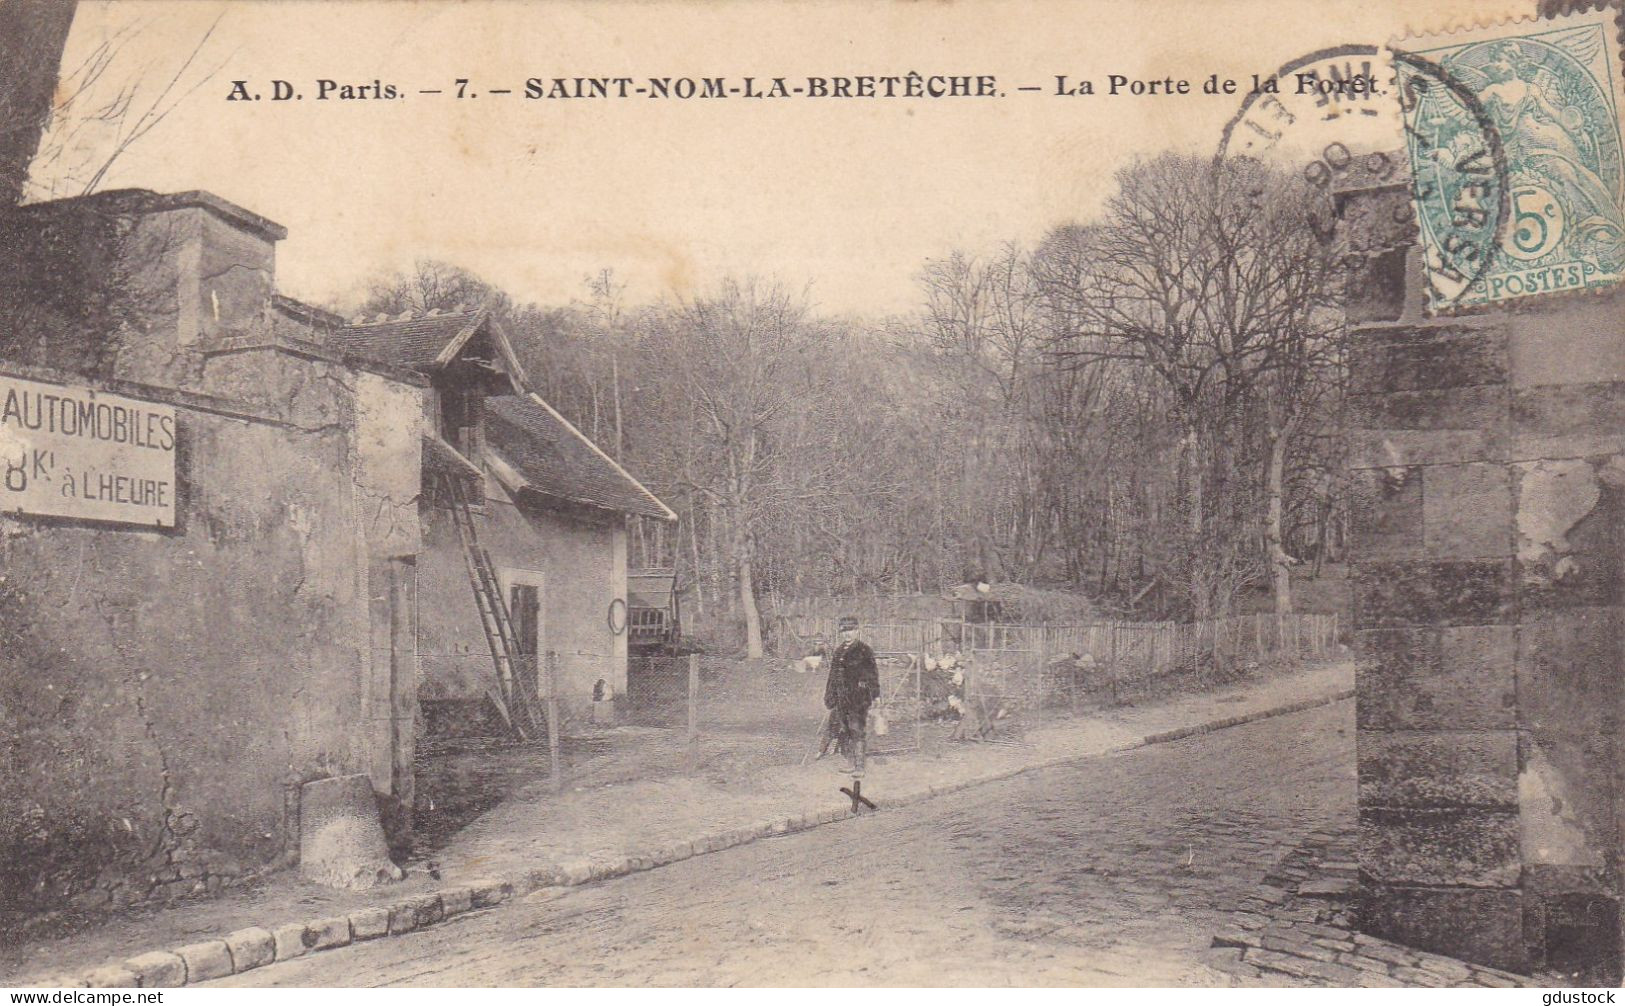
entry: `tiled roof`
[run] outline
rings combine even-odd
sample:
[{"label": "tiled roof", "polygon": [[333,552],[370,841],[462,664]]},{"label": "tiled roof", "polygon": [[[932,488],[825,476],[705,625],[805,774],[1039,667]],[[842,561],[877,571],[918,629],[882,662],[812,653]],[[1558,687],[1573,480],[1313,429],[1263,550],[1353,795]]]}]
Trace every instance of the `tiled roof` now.
[{"label": "tiled roof", "polygon": [[451,342],[484,319],[482,311],[430,315],[403,320],[348,325],[332,333],[328,343],[339,351],[364,358],[405,367],[420,368],[431,366]]},{"label": "tiled roof", "polygon": [[486,443],[524,478],[529,489],[555,498],[615,511],[674,521],[676,516],[650,492],[590,443],[588,439],[535,396],[502,396],[485,399]]}]

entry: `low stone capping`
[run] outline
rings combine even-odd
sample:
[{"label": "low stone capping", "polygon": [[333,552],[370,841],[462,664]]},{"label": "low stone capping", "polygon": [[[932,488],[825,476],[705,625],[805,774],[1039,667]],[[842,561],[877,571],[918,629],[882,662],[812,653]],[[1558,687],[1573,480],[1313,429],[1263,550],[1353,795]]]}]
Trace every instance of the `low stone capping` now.
[{"label": "low stone capping", "polygon": [[308,952],[312,944],[306,941],[307,927],[303,921],[276,926],[272,931],[274,940],[274,960],[278,962],[289,960],[302,956]]},{"label": "low stone capping", "polygon": [[212,940],[178,948],[173,952],[181,958],[186,967],[186,983],[191,984],[230,975],[234,970],[232,957],[224,940]]},{"label": "low stone capping", "polygon": [[1142,743],[1148,745],[1163,743],[1245,724],[1266,718],[1299,712],[1355,697],[1355,688],[1341,690],[1328,697],[1318,697],[1297,702],[1281,707],[1276,707],[1249,714],[1244,714],[1194,726],[1178,728],[1146,735]]},{"label": "low stone capping", "polygon": [[227,935],[224,940],[230,954],[235,974],[272,963],[275,959],[275,938],[269,930],[258,926],[235,931]]},{"label": "low stone capping", "polygon": [[416,898],[411,901],[414,920],[414,928],[422,928],[436,924],[445,918],[444,906],[440,894],[431,894]]},{"label": "low stone capping", "polygon": [[[81,980],[86,988],[122,988],[139,987],[139,979],[135,972],[120,963],[100,967],[87,973]],[[73,985],[73,980],[42,983],[41,987],[65,987]]]},{"label": "low stone capping", "polygon": [[147,988],[178,987],[185,985],[187,978],[185,961],[179,956],[171,952],[155,951],[127,959],[123,966],[135,976],[137,987]]},{"label": "low stone capping", "polygon": [[389,932],[389,920],[390,914],[388,908],[380,907],[364,909],[352,913],[348,916],[353,941],[360,941],[387,936]]},{"label": "low stone capping", "polygon": [[403,900],[388,906],[389,920],[388,931],[390,935],[398,935],[412,931],[417,928],[417,914],[415,900]]},{"label": "low stone capping", "polygon": [[347,915],[316,920],[306,923],[306,945],[313,951],[324,950],[348,945],[351,941],[351,933],[349,920]]},{"label": "low stone capping", "polygon": [[469,911],[473,906],[473,889],[465,885],[449,888],[441,892],[441,901],[443,913],[443,917],[449,917]]}]

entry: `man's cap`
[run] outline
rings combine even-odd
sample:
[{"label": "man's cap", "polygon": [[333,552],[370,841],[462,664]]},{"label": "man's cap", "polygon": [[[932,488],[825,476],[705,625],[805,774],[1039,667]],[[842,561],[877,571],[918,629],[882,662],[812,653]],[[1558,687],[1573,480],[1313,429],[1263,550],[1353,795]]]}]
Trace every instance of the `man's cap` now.
[{"label": "man's cap", "polygon": [[855,631],[859,626],[859,622],[857,618],[852,616],[844,616],[839,619],[838,626],[838,631],[847,631],[851,630]]}]

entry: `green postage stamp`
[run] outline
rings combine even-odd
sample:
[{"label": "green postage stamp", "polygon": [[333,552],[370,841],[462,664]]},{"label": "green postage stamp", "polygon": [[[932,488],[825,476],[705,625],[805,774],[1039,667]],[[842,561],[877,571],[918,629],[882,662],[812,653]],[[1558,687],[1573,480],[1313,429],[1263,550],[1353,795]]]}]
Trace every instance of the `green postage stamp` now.
[{"label": "green postage stamp", "polygon": [[1438,311],[1617,285],[1625,272],[1625,165],[1622,161],[1620,48],[1612,9],[1604,9],[1549,20],[1527,21],[1410,39],[1396,48],[1396,68],[1431,308]]}]

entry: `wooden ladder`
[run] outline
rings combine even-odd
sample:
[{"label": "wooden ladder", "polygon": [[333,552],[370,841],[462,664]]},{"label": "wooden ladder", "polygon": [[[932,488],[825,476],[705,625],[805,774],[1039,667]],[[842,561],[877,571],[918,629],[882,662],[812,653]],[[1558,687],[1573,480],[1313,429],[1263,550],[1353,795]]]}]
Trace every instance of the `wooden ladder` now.
[{"label": "wooden ladder", "polygon": [[528,697],[524,695],[514,672],[518,647],[507,606],[488,554],[479,544],[474,519],[467,499],[457,479],[449,473],[440,472],[440,484],[460,540],[470,581],[497,677],[498,687],[492,698],[512,734],[521,739],[534,739],[538,733]]}]

